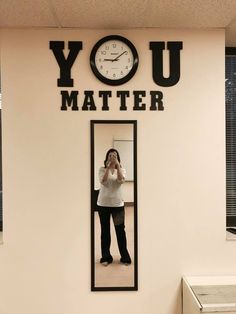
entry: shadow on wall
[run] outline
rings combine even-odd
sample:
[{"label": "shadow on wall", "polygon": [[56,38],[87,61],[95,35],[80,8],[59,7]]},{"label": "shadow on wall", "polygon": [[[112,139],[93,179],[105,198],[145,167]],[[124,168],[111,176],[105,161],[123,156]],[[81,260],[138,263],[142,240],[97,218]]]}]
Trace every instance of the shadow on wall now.
[{"label": "shadow on wall", "polygon": [[1,132],[2,134],[1,121],[2,121],[1,116],[1,105],[0,107],[0,233],[3,229],[3,214],[2,197],[2,136]]},{"label": "shadow on wall", "polygon": [[182,279],[181,277],[179,284],[176,288],[175,297],[175,302],[173,304],[173,311],[170,312],[175,313],[182,313]]}]

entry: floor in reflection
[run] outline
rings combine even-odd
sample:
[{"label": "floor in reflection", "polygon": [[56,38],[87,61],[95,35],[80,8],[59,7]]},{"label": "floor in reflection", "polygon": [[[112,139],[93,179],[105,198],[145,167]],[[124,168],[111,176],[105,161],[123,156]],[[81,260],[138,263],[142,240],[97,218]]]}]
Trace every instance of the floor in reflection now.
[{"label": "floor in reflection", "polygon": [[129,252],[132,260],[132,264],[128,266],[120,263],[120,255],[118,250],[116,238],[115,231],[112,219],[111,220],[111,237],[112,241],[111,246],[111,253],[113,257],[113,263],[107,266],[103,266],[99,261],[101,256],[100,241],[100,226],[99,217],[97,212],[95,212],[95,262],[95,287],[134,287],[134,266],[133,262],[134,256],[134,214],[133,207],[125,207],[125,227]]}]

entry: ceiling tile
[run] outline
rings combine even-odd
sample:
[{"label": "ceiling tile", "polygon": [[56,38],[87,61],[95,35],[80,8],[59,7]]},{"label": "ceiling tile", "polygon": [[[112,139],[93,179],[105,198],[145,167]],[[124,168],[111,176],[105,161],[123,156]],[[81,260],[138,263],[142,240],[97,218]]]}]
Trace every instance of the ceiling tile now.
[{"label": "ceiling tile", "polygon": [[145,22],[146,27],[180,27],[184,28],[219,27],[223,27],[227,26],[236,15],[236,0],[194,0],[167,0],[169,1],[161,0],[158,1],[154,0],[149,0],[148,14],[144,22]]},{"label": "ceiling tile", "polygon": [[87,0],[82,1],[74,0],[52,0],[53,5],[57,16],[61,23],[62,27],[72,27],[95,28],[120,28],[143,27],[143,18],[147,13],[149,0],[135,0],[137,1],[127,0],[112,1],[108,0],[99,1]]},{"label": "ceiling tile", "polygon": [[57,24],[50,6],[50,1],[44,0],[33,0],[35,1],[29,0],[0,0],[0,27],[51,27],[58,26]]},{"label": "ceiling tile", "polygon": [[236,45],[236,23],[236,0],[111,0],[26,0],[0,0],[0,27],[53,27],[103,29],[119,29],[155,27],[170,28],[205,28],[209,27],[218,28],[226,28],[226,41],[227,45]]},{"label": "ceiling tile", "polygon": [[55,12],[63,27],[103,28],[123,28],[146,27],[226,27],[236,15],[236,0],[194,0],[142,0],[112,0],[114,1],[106,0],[99,1],[91,0],[52,0]]}]

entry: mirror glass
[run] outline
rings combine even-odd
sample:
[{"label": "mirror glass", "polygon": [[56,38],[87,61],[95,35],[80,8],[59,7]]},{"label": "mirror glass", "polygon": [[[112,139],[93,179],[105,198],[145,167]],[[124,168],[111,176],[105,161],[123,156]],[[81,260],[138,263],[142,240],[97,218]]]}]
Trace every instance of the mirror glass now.
[{"label": "mirror glass", "polygon": [[92,291],[106,290],[137,290],[137,122],[132,120],[93,120],[91,123],[91,236],[91,287]]}]

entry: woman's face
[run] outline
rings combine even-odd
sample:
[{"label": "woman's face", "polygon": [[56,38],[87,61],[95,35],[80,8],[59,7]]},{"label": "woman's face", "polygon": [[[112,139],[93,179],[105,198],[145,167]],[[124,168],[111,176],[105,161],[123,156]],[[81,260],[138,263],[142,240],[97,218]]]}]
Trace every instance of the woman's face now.
[{"label": "woman's face", "polygon": [[113,152],[110,152],[108,156],[108,160],[111,161],[115,161],[117,158],[117,154],[114,150]]}]

